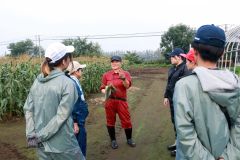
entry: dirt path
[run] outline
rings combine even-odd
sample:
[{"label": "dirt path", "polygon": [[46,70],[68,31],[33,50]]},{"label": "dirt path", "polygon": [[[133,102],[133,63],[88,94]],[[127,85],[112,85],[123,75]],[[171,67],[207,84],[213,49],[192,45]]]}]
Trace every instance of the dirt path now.
[{"label": "dirt path", "polygon": [[[137,148],[132,148],[127,145],[125,136],[123,128],[121,129],[119,121],[116,126],[117,132],[117,140],[119,145],[119,149],[113,150],[109,147],[109,138],[106,130],[104,112],[102,107],[98,113],[102,113],[101,118],[96,114],[99,123],[104,123],[104,125],[99,125],[99,131],[93,135],[90,133],[91,131],[90,127],[88,130],[89,135],[89,139],[93,136],[98,137],[97,144],[99,148],[92,148],[92,142],[89,142],[90,148],[88,148],[88,159],[91,160],[160,160],[168,160],[175,159],[170,156],[170,154],[165,147],[173,142],[173,132],[172,125],[170,119],[169,109],[162,106],[163,96],[164,91],[166,83],[166,70],[158,69],[151,69],[147,70],[143,70],[142,72],[138,70],[131,71],[133,78],[134,85],[132,87],[129,92],[129,98],[130,110],[133,123],[133,136],[137,144]],[[103,136],[100,139],[101,134]]]},{"label": "dirt path", "polygon": [[25,132],[25,121],[22,119],[17,119],[19,120],[15,120],[3,123],[0,123],[0,160],[33,160],[37,159],[35,157],[34,150],[32,149],[27,149],[26,145]]},{"label": "dirt path", "polygon": [[123,130],[118,138],[119,149],[115,150],[112,150],[109,152],[107,160],[163,160],[170,159],[169,153],[166,149],[166,146],[171,143],[172,137],[172,131],[170,125],[170,120],[168,108],[162,107],[162,99],[164,91],[165,81],[160,80],[164,78],[162,74],[157,74],[149,72],[148,73],[138,77],[141,85],[144,85],[141,95],[142,95],[135,107],[136,107],[132,112],[132,118],[134,126],[134,137],[137,144],[137,148],[131,148],[126,144],[126,140]]},{"label": "dirt path", "polygon": [[6,143],[4,143],[0,142],[0,159],[3,160],[27,160],[27,157],[26,157],[20,153],[19,152],[16,146]]}]

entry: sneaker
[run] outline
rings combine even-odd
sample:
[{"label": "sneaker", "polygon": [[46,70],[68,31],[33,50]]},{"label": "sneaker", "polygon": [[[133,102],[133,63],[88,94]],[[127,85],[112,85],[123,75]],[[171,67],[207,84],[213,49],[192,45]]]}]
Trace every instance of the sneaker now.
[{"label": "sneaker", "polygon": [[127,142],[128,145],[132,147],[136,147],[136,143],[131,139],[128,139]]},{"label": "sneaker", "polygon": [[112,140],[111,143],[112,150],[113,149],[117,149],[118,147],[118,145],[116,140]]},{"label": "sneaker", "polygon": [[171,156],[175,157],[176,155],[176,150],[172,150],[174,151],[171,151]]}]

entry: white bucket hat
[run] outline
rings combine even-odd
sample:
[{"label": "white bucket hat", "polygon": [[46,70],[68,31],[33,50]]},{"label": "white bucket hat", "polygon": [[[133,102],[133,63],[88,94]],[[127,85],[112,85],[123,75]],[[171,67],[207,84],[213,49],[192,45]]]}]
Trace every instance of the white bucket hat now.
[{"label": "white bucket hat", "polygon": [[64,44],[57,42],[55,43],[54,43],[50,45],[49,46],[46,50],[45,55],[45,57],[47,57],[51,59],[52,61],[49,63],[54,63],[66,55],[66,53],[72,53],[74,51],[74,47],[72,46],[65,46]]},{"label": "white bucket hat", "polygon": [[76,61],[72,61],[74,62],[70,63],[67,69],[68,72],[69,70],[69,74],[71,74],[79,69],[82,69],[86,67],[86,64],[80,64],[80,63]]}]

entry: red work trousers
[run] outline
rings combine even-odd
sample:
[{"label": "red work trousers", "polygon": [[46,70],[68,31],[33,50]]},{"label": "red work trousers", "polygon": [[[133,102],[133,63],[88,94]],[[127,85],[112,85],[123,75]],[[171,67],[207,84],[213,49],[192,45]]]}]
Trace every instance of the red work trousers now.
[{"label": "red work trousers", "polygon": [[122,128],[126,129],[128,128],[132,128],[131,120],[130,118],[130,114],[128,108],[128,103],[125,101],[114,99],[108,99],[105,103],[105,110],[106,114],[107,126],[115,126],[116,118],[116,114],[118,114],[119,118],[120,119]]}]

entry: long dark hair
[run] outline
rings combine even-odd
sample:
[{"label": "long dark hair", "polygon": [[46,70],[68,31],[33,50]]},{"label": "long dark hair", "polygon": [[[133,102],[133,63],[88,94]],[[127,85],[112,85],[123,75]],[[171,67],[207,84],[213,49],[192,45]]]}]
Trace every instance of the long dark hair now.
[{"label": "long dark hair", "polygon": [[58,60],[54,63],[51,63],[52,60],[50,58],[46,57],[42,63],[41,66],[41,71],[44,75],[44,77],[48,76],[53,69],[54,71],[54,67],[56,67],[60,65],[63,61],[63,60],[67,60],[67,58],[70,58],[71,63],[72,61],[72,54],[70,53],[66,53],[62,58]]}]

